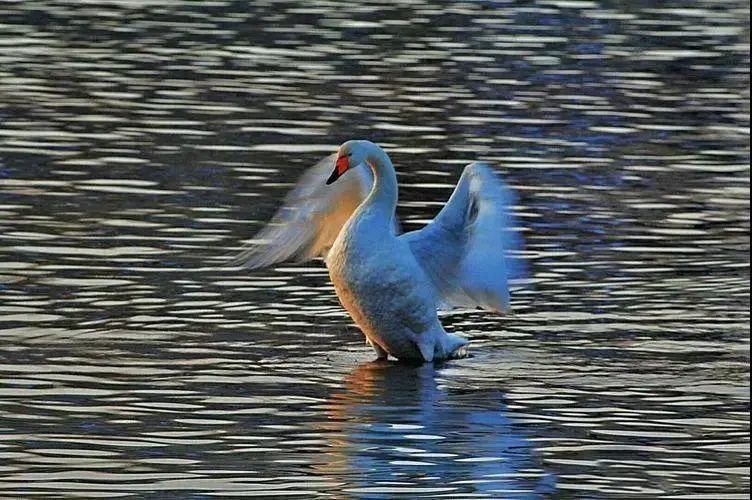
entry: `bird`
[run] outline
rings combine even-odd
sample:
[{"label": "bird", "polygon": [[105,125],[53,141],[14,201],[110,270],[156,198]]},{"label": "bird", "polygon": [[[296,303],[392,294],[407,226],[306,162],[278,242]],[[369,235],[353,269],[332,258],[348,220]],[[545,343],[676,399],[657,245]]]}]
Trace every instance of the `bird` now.
[{"label": "bird", "polygon": [[524,276],[525,263],[519,257],[523,243],[512,208],[516,196],[489,165],[476,161],[465,166],[452,195],[434,219],[420,229],[401,234],[396,216],[398,186],[395,168],[388,154],[378,145],[367,140],[349,140],[304,173],[271,220],[233,260],[234,264],[250,269],[262,268],[286,260],[302,261],[323,257],[338,298],[376,353],[378,359],[392,358],[428,362],[464,357],[468,354],[468,340],[445,330],[438,316],[440,310],[459,308],[483,309],[502,314],[510,310],[510,280]]}]

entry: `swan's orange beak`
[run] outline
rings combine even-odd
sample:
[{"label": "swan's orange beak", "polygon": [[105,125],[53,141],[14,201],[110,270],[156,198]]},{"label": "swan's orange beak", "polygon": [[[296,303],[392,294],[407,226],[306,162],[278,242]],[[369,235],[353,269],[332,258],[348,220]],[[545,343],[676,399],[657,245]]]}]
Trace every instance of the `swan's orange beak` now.
[{"label": "swan's orange beak", "polygon": [[334,170],[326,182],[327,186],[335,181],[348,170],[349,166],[349,157],[345,155],[337,158],[335,168]]}]

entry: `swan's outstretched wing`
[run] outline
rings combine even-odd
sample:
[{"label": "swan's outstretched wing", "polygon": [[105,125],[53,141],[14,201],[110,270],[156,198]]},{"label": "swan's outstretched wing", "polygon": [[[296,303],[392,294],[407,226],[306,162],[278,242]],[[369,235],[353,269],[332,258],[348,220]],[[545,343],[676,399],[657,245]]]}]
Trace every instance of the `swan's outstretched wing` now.
[{"label": "swan's outstretched wing", "polygon": [[233,258],[230,264],[254,268],[264,267],[284,260],[296,260],[301,261],[319,257],[325,257],[342,227],[370,191],[373,183],[373,176],[371,169],[361,166],[350,171],[334,184],[326,185],[325,182],[334,168],[337,155],[333,154],[323,159],[304,173],[271,220],[237,256]]},{"label": "swan's outstretched wing", "polygon": [[413,253],[435,286],[441,301],[440,307],[479,307],[500,312],[508,310],[510,297],[509,280],[523,277],[525,271],[523,262],[512,255],[522,250],[522,239],[516,228],[516,222],[511,210],[515,198],[512,192],[488,165],[473,163],[466,167],[449,201],[433,221],[423,228],[400,236],[408,242]]}]

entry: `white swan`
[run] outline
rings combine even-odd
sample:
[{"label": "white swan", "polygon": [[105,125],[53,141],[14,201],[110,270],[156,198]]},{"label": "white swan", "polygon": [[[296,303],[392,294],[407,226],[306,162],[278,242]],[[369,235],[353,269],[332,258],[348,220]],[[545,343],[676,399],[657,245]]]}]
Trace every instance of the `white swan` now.
[{"label": "white swan", "polygon": [[499,312],[507,311],[509,304],[509,279],[521,276],[521,262],[510,257],[510,252],[520,250],[521,243],[510,208],[513,194],[488,166],[476,162],[466,166],[454,191],[446,205],[432,222],[420,230],[398,235],[395,212],[398,194],[396,173],[388,155],[376,144],[363,140],[352,140],[341,145],[337,153],[324,159],[305,173],[268,226],[262,229],[254,243],[234,260],[250,268],[258,268],[291,258],[304,260],[323,255],[339,299],[381,358],[436,360],[462,356],[468,340],[446,332],[438,319],[437,309],[447,307],[478,307]]}]

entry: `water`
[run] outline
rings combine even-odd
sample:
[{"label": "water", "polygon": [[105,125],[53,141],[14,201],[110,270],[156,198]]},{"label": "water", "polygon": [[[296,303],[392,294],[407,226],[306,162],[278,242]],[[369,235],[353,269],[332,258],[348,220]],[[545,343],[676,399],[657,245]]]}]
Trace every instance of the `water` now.
[{"label": "water", "polygon": [[[196,498],[252,495],[349,498],[745,498],[749,487],[749,211],[748,4],[707,0],[661,3],[604,1],[511,2],[247,2],[25,1],[0,4],[0,496]],[[490,160],[518,191],[533,279],[514,299],[515,316],[501,319],[481,312],[448,316],[447,327],[470,338],[473,357],[439,366],[379,365],[338,303],[322,263],[286,264],[270,270],[242,273],[216,267],[262,226],[302,170],[351,137],[367,137],[385,146],[399,170],[404,228],[417,228],[439,210],[466,162]]]}]

